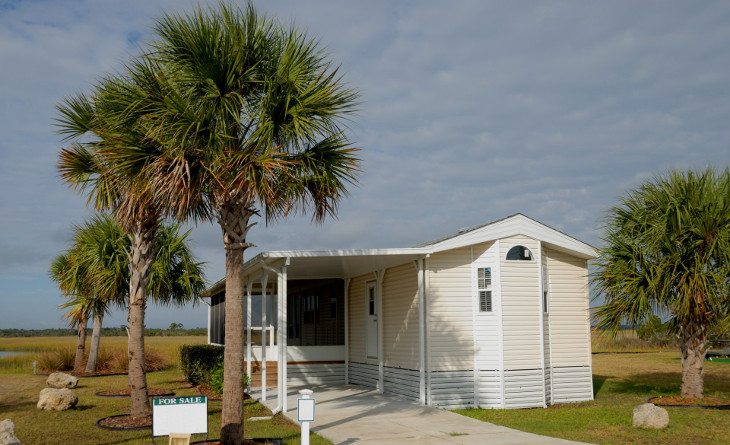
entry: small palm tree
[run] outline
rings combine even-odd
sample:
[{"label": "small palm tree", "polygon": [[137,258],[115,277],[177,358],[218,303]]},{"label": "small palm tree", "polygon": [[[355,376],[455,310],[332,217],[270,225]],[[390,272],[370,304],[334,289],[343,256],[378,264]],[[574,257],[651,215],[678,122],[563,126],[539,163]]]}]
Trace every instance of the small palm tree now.
[{"label": "small palm tree", "polygon": [[605,228],[604,246],[599,250],[598,269],[593,278],[596,288],[605,298],[605,305],[598,309],[596,315],[600,327],[615,333],[622,323],[641,324],[654,314],[668,314],[677,328],[683,368],[681,392],[682,397],[703,398],[704,367],[708,329],[728,313],[728,277],[730,273],[730,169],[719,172],[709,167],[703,171],[673,172],[645,183],[624,197],[620,205],[612,209]]}]

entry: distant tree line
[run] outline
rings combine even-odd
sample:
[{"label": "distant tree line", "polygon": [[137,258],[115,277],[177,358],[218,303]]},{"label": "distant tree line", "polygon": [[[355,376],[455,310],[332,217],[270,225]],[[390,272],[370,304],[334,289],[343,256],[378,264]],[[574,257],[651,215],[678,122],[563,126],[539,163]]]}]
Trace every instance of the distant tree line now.
[{"label": "distant tree line", "polygon": [[[0,337],[37,337],[60,336],[76,336],[76,330],[67,328],[51,328],[47,329],[0,329]],[[207,328],[199,328],[183,329],[185,328],[173,329],[146,328],[144,331],[144,336],[200,336],[207,335]],[[106,327],[102,328],[102,336],[127,336],[125,325],[118,327]]]}]

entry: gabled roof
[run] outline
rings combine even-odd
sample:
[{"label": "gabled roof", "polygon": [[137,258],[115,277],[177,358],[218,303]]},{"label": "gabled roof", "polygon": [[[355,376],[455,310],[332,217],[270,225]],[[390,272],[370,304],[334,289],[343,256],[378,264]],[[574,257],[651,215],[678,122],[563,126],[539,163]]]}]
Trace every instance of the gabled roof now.
[{"label": "gabled roof", "polygon": [[[521,214],[516,214],[487,224],[459,231],[453,234],[410,248],[276,251],[262,252],[244,263],[244,274],[250,278],[261,275],[267,267],[279,267],[286,264],[289,279],[353,277],[374,271],[407,263],[443,251],[520,235],[536,239],[554,248],[585,259],[590,259],[596,256],[595,249],[589,245]],[[205,296],[210,296],[224,289],[226,279],[222,279],[206,290]]]},{"label": "gabled roof", "polygon": [[541,223],[522,214],[518,213],[486,224],[461,230],[453,234],[418,245],[417,248],[429,248],[436,252],[458,248],[518,235],[522,235],[539,240],[561,250],[563,250],[585,259],[595,258],[596,253],[593,247],[575,238]]}]

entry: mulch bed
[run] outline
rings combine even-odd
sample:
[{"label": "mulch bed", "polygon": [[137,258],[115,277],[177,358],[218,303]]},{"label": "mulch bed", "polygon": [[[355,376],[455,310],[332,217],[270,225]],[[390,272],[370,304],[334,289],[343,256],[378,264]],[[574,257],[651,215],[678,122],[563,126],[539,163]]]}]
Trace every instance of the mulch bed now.
[{"label": "mulch bed", "polygon": [[[131,390],[128,386],[127,388],[102,391],[96,393],[97,396],[104,397],[130,397]],[[176,394],[174,392],[166,389],[158,388],[147,388],[148,395],[149,397],[168,396],[172,396]]]},{"label": "mulch bed", "polygon": [[44,376],[48,376],[54,372],[62,372],[77,377],[99,377],[121,375],[127,375],[127,372],[111,371],[100,371],[87,373],[85,372],[61,371],[45,371],[45,370],[38,373],[37,375]]},{"label": "mulch bed", "polygon": [[96,424],[101,428],[113,430],[136,430],[150,428],[152,427],[152,415],[138,418],[134,418],[129,415],[118,415],[100,419]]},{"label": "mulch bed", "polygon": [[[263,444],[274,445],[283,445],[283,439],[279,438],[254,438],[252,439],[243,439],[242,445],[259,445]],[[191,445],[196,444],[216,445],[220,445],[220,440],[215,440],[199,441],[195,442],[191,442]]]},{"label": "mulch bed", "polygon": [[716,397],[705,397],[701,399],[689,398],[684,398],[680,396],[661,396],[650,398],[648,401],[658,406],[669,407],[680,407],[689,408],[693,407],[698,408],[715,409],[719,409],[723,410],[730,409],[730,400]]}]

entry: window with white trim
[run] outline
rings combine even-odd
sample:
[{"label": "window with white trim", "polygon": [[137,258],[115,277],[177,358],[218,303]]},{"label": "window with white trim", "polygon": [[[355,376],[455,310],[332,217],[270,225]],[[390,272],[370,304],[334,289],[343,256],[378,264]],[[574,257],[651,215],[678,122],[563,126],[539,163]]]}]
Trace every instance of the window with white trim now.
[{"label": "window with white trim", "polygon": [[477,268],[477,287],[479,299],[479,312],[493,312],[492,291],[492,285],[491,268]]}]

